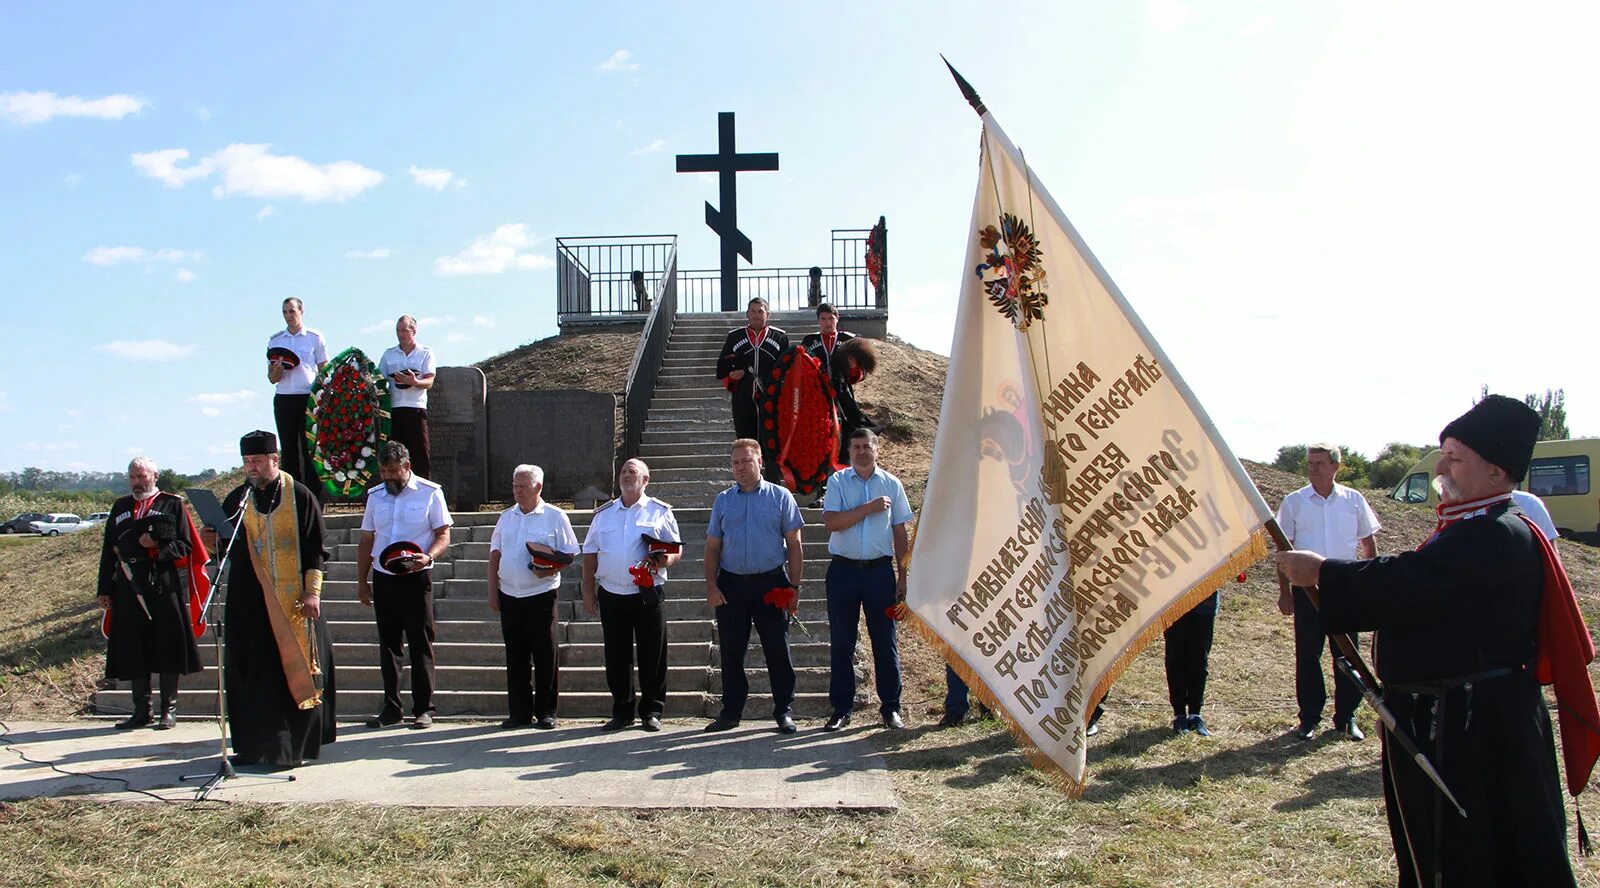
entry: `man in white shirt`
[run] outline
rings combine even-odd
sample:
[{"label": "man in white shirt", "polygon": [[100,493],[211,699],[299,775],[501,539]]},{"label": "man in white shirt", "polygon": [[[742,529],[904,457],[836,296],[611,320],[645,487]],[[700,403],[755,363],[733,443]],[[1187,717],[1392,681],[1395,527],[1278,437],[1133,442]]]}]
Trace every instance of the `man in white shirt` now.
[{"label": "man in white shirt", "polygon": [[396,441],[386,442],[379,450],[379,475],[384,483],[369,490],[361,527],[362,535],[358,555],[358,595],[362,604],[374,608],[378,632],[380,667],[384,686],[383,709],[366,724],[371,727],[383,727],[401,722],[403,711],[399,694],[399,666],[408,646],[410,655],[414,729],[432,726],[435,633],[430,573],[435,559],[449,548],[452,520],[439,485],[413,474],[407,449]]},{"label": "man in white shirt", "polygon": [[[1327,558],[1368,559],[1376,556],[1374,536],[1382,527],[1363,495],[1334,481],[1342,456],[1339,448],[1329,444],[1311,444],[1307,453],[1307,474],[1311,483],[1286,496],[1279,509],[1276,521],[1297,550],[1311,550]],[[1296,681],[1299,721],[1294,733],[1302,740],[1314,739],[1326,700],[1326,687],[1321,658],[1327,639],[1318,611],[1301,586],[1283,589],[1278,604],[1281,614],[1294,616]],[[1361,693],[1350,679],[1334,667],[1335,700],[1333,718],[1334,729],[1354,741],[1365,737],[1353,718]],[[1352,643],[1360,640],[1351,632]]]},{"label": "man in white shirt", "polygon": [[325,341],[321,333],[303,325],[303,302],[291,296],[282,302],[282,314],[287,327],[269,338],[267,377],[275,386],[274,411],[277,433],[282,446],[281,469],[317,493],[322,485],[314,478],[306,438],[306,415],[310,392],[318,371],[329,359]]},{"label": "man in white shirt", "polygon": [[[603,731],[617,731],[632,725],[637,714],[645,731],[659,731],[665,706],[668,651],[664,605],[666,571],[682,554],[671,545],[651,547],[646,536],[667,544],[681,544],[681,535],[670,505],[645,494],[650,470],[641,459],[629,459],[618,474],[621,496],[595,511],[583,545],[582,594],[586,611],[601,617],[607,686],[613,697],[613,717],[601,727]],[[638,660],[639,694],[635,697],[632,680],[635,646]]]},{"label": "man in white shirt", "polygon": [[1547,508],[1541,499],[1535,494],[1519,489],[1512,489],[1511,494],[1514,505],[1531,519],[1545,537],[1553,543],[1559,538],[1559,533]]},{"label": "man in white shirt", "polygon": [[831,667],[830,694],[832,713],[823,730],[837,731],[849,724],[856,690],[854,660],[860,617],[863,609],[873,653],[875,682],[884,726],[895,730],[904,727],[900,709],[901,683],[895,619],[890,612],[905,599],[906,581],[903,564],[908,545],[907,523],[913,515],[902,485],[895,476],[877,466],[878,440],[870,429],[855,429],[849,439],[850,467],[837,472],[828,480],[824,503],[824,524],[830,533],[826,591],[830,630]]},{"label": "man in white shirt", "polygon": [[556,604],[561,569],[580,549],[566,512],[541,500],[544,473],[540,466],[523,464],[516,467],[511,478],[515,504],[500,515],[491,537],[488,570],[488,606],[499,614],[506,654],[508,717],[500,726],[508,730],[532,725],[542,730],[556,727],[558,681]]},{"label": "man in white shirt", "polygon": [[408,314],[398,319],[396,326],[397,346],[387,349],[381,357],[378,367],[380,373],[389,379],[391,399],[391,439],[406,445],[411,454],[413,471],[425,478],[432,478],[427,416],[428,390],[433,387],[436,375],[432,350],[416,341],[417,321]]}]

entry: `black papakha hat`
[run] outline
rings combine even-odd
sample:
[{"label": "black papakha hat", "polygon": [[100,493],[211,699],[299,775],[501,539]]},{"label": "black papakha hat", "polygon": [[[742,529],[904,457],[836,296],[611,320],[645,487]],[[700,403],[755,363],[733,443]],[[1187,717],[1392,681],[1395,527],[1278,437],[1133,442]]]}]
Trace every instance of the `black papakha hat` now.
[{"label": "black papakha hat", "polygon": [[1464,414],[1448,424],[1440,433],[1441,446],[1446,438],[1455,438],[1489,462],[1503,469],[1515,481],[1520,483],[1526,475],[1541,423],[1539,414],[1523,402],[1500,395],[1489,395]]},{"label": "black papakha hat", "polygon": [[240,440],[240,451],[242,456],[275,454],[279,452],[277,438],[273,433],[261,430],[257,430],[246,434]]}]

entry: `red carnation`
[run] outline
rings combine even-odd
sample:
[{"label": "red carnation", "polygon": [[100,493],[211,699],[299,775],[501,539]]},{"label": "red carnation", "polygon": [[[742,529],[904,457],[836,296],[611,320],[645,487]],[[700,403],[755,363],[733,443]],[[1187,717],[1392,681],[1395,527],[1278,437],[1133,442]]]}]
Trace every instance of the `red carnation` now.
[{"label": "red carnation", "polygon": [[1241,583],[1245,583],[1247,579],[1246,572],[1240,572],[1236,578],[1236,582]]},{"label": "red carnation", "polygon": [[891,620],[900,621],[904,619],[905,615],[905,606],[903,602],[885,608],[885,613]]},{"label": "red carnation", "polygon": [[769,418],[764,421],[764,427],[769,430],[772,430],[775,426],[775,421],[771,418]]},{"label": "red carnation", "polygon": [[763,596],[763,602],[784,611],[788,611],[794,609],[797,599],[797,590],[791,586],[775,586]]},{"label": "red carnation", "polygon": [[629,568],[629,572],[633,579],[633,584],[641,588],[652,588],[655,584],[654,578],[649,568],[642,565],[634,565]]}]

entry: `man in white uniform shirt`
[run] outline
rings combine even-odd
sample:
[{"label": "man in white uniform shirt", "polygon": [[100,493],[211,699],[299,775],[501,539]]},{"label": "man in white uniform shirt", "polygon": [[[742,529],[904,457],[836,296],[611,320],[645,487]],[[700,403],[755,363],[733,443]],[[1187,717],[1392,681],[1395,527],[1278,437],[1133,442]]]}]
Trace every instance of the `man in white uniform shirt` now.
[{"label": "man in white uniform shirt", "polygon": [[[1334,481],[1341,461],[1340,448],[1327,444],[1311,444],[1307,453],[1307,474],[1311,483],[1286,496],[1279,509],[1276,521],[1297,550],[1311,550],[1327,558],[1368,559],[1376,556],[1374,535],[1382,527],[1363,495]],[[1278,605],[1281,613],[1294,616],[1296,685],[1299,717],[1294,734],[1305,741],[1315,737],[1326,701],[1326,686],[1321,660],[1325,645],[1335,657],[1339,656],[1328,642],[1318,611],[1301,586],[1281,591]],[[1335,698],[1333,728],[1353,741],[1365,739],[1353,718],[1360,701],[1359,691],[1352,681],[1334,667]],[[1352,642],[1359,642],[1357,634],[1351,633]]]},{"label": "man in white uniform shirt", "polygon": [[[586,612],[601,616],[607,686],[613,697],[612,717],[601,729],[612,732],[631,726],[637,714],[645,731],[659,731],[665,706],[668,652],[664,604],[666,569],[680,558],[680,551],[651,553],[645,535],[667,543],[681,543],[681,535],[670,505],[645,494],[650,469],[642,460],[630,459],[623,466],[619,476],[621,496],[595,511],[583,545],[582,593]],[[635,697],[632,680],[634,656],[637,647],[639,694]]]},{"label": "man in white uniform shirt", "polygon": [[282,301],[282,314],[287,326],[269,339],[268,349],[285,349],[294,354],[295,361],[268,358],[267,379],[275,385],[274,412],[277,431],[281,446],[281,469],[317,493],[322,485],[314,478],[306,438],[306,415],[311,388],[318,371],[329,360],[325,340],[320,332],[304,326],[302,301],[292,297]]},{"label": "man in white uniform shirt", "polygon": [[405,446],[390,440],[379,449],[379,475],[384,483],[369,490],[361,526],[362,536],[358,554],[358,596],[363,604],[374,608],[378,632],[380,667],[384,686],[383,709],[367,723],[371,727],[382,727],[401,722],[403,711],[399,694],[400,660],[409,647],[414,720],[413,728],[426,728],[432,725],[435,633],[430,573],[435,559],[449,548],[452,520],[439,485],[413,474]]},{"label": "man in white uniform shirt", "polygon": [[398,319],[396,326],[397,346],[387,349],[379,361],[379,371],[391,382],[391,439],[404,444],[411,454],[413,472],[425,478],[432,477],[427,416],[428,390],[432,388],[436,377],[434,357],[431,349],[416,341],[417,321],[407,314]]},{"label": "man in white uniform shirt", "polygon": [[870,429],[855,429],[848,440],[851,467],[838,471],[828,480],[824,503],[824,526],[830,531],[829,548],[831,560],[825,577],[831,653],[830,705],[833,711],[823,730],[836,732],[850,721],[856,689],[854,662],[860,616],[863,609],[873,654],[875,681],[884,725],[894,730],[905,727],[899,711],[902,686],[894,617],[889,612],[905,599],[906,585],[904,558],[909,545],[906,524],[913,515],[902,485],[895,476],[877,466],[877,437]]},{"label": "man in white uniform shirt", "polygon": [[[508,717],[500,726],[508,730],[532,725],[543,730],[555,728],[558,694],[556,619],[557,590],[561,581],[559,559],[576,555],[580,548],[566,512],[542,500],[543,470],[538,465],[518,465],[512,473],[512,490],[516,504],[501,513],[491,537],[488,570],[488,606],[499,614],[506,654]],[[542,555],[537,565],[532,555],[536,550]],[[557,552],[554,558],[543,557]]]}]

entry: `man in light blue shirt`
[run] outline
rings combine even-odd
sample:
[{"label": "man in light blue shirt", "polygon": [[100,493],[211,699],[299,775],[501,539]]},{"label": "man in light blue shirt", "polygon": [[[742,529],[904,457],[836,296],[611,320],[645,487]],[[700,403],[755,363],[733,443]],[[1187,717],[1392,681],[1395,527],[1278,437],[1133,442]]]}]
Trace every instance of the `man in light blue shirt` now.
[{"label": "man in light blue shirt", "polygon": [[[787,489],[763,480],[760,443],[743,437],[732,444],[731,463],[736,484],[715,497],[707,533],[704,561],[708,603],[714,608],[721,648],[723,703],[720,715],[705,727],[706,731],[725,731],[739,726],[750,687],[743,666],[752,623],[759,634],[768,669],[778,730],[784,734],[798,731],[792,716],[796,680],[788,643],[788,619],[796,609],[804,555],[800,534],[803,521],[793,496]],[[781,589],[789,599],[783,607],[775,602],[778,597]]]},{"label": "man in light blue shirt", "polygon": [[854,656],[861,612],[864,608],[873,654],[875,679],[883,724],[892,729],[904,728],[900,707],[901,683],[895,620],[890,611],[906,598],[906,578],[903,565],[908,546],[907,523],[913,514],[898,478],[877,466],[878,439],[870,429],[856,429],[848,439],[851,467],[837,472],[828,480],[824,503],[824,524],[831,534],[828,548],[832,557],[827,573],[827,603],[830,627],[831,668],[830,697],[832,713],[823,730],[836,731],[849,724],[855,693]]}]

